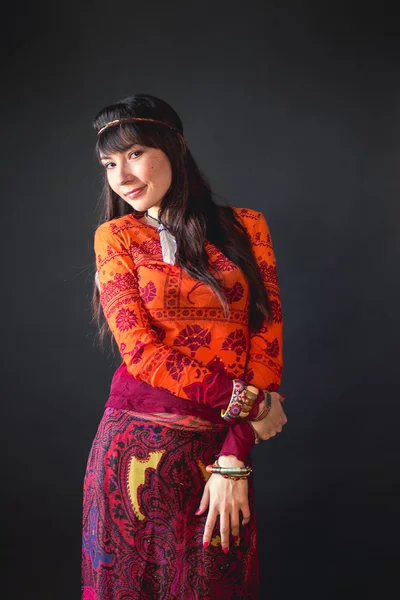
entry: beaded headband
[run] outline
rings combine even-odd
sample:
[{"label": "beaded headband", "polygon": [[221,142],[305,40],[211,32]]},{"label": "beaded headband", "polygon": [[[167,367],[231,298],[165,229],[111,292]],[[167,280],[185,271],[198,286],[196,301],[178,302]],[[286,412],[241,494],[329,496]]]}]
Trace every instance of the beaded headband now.
[{"label": "beaded headband", "polygon": [[161,124],[173,130],[181,137],[183,141],[185,141],[183,135],[179,132],[177,128],[165,122],[158,120],[150,118],[133,117],[131,118],[127,118],[117,119],[107,123],[107,124],[100,128],[97,132],[97,137],[104,130],[109,127],[118,125],[122,123],[129,123],[137,121],[146,121]]}]

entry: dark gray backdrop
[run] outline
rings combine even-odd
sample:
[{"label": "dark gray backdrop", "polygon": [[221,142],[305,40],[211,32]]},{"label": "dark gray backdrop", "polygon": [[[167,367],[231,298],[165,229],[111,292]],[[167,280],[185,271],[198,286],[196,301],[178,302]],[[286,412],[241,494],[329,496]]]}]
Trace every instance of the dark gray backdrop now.
[{"label": "dark gray backdrop", "polygon": [[179,2],[166,3],[95,3],[14,7],[3,24],[2,161],[3,322],[3,463],[8,476],[3,491],[9,597],[14,598],[71,600],[79,597],[82,482],[89,449],[100,419],[115,365],[95,347],[89,305],[94,270],[92,249],[101,172],[92,155],[95,139],[90,120],[101,107],[136,92],[154,93],[171,103],[182,117],[189,146],[216,192],[235,205],[261,210],[269,222],[276,251],[285,322],[285,365],[282,389],[289,421],[282,434],[254,449],[263,598],[388,598],[396,595],[393,578],[398,556],[396,489],[399,465],[398,435],[399,235],[399,47],[394,14],[384,8],[352,3],[267,2]]}]

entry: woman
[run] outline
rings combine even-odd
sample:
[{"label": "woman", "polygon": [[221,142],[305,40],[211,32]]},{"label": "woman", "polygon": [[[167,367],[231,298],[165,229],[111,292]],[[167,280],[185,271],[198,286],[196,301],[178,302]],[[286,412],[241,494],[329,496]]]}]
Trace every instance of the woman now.
[{"label": "woman", "polygon": [[124,361],[115,373],[105,411],[90,452],[84,486],[82,588],[84,600],[258,599],[259,580],[253,481],[249,453],[253,444],[277,434],[287,421],[281,405],[283,398],[277,393],[282,373],[282,316],[274,253],[266,220],[259,211],[217,205],[185,142],[181,119],[167,103],[151,95],[138,94],[101,110],[92,123],[97,133],[96,154],[105,172],[103,213],[94,240],[97,270],[93,304],[102,342],[109,332]]}]

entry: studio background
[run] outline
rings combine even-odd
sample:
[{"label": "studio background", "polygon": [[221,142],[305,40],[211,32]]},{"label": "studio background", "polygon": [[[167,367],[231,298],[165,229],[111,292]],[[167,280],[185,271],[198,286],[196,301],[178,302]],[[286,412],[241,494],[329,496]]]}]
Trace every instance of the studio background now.
[{"label": "studio background", "polygon": [[253,449],[256,486],[263,598],[287,600],[296,595],[312,598],[392,598],[398,554],[396,489],[399,469],[398,422],[399,257],[399,41],[393,14],[381,3],[378,9],[352,3],[238,2],[108,3],[100,1],[83,5],[77,3],[12,6],[1,39],[3,60],[2,125],[2,284],[4,342],[2,346],[3,457],[7,478],[3,490],[7,597],[32,600],[79,599],[82,486],[87,457],[106,401],[112,374],[119,361],[103,355],[96,346],[89,307],[94,273],[93,235],[97,221],[102,172],[94,157],[95,134],[90,121],[101,107],[138,92],[154,94],[168,101],[181,116],[189,148],[217,194],[234,205],[262,211],[269,224],[275,249],[284,315],[284,372],[282,386],[288,423],[281,434]]}]

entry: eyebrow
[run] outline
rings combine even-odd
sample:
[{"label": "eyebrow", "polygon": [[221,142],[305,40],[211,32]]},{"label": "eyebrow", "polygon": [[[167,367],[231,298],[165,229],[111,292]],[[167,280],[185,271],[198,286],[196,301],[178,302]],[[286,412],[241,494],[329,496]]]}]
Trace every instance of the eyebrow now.
[{"label": "eyebrow", "polygon": [[[135,143],[131,145],[123,152],[126,152],[130,150],[134,147],[137,146],[141,146],[141,144]],[[105,159],[109,159],[113,157],[107,156],[100,156],[99,159],[101,161]]]}]

